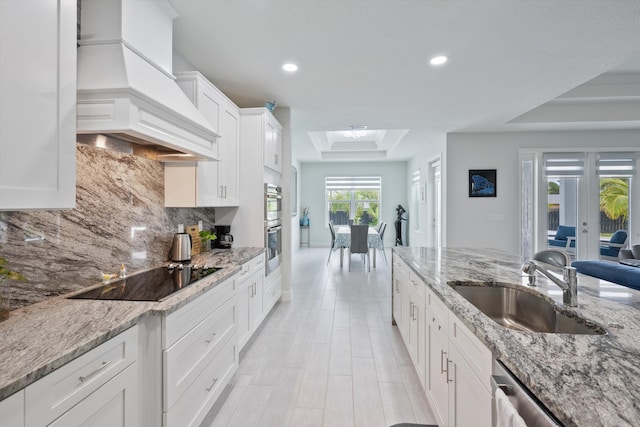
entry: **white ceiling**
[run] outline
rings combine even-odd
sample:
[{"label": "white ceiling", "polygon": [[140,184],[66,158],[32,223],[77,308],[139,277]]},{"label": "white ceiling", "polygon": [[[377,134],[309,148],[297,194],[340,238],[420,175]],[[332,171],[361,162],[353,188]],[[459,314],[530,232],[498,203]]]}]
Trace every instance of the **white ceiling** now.
[{"label": "white ceiling", "polygon": [[[348,130],[350,125],[366,125],[373,130],[410,130],[385,153],[388,160],[409,159],[418,144],[430,143],[445,131],[595,128],[640,128],[640,0],[631,0],[315,0],[171,0],[181,16],[174,21],[174,49],[241,107],[259,106],[275,98],[279,107],[290,107],[294,152],[299,161],[318,161],[322,159],[316,140],[319,132]],[[449,55],[448,64],[434,69],[427,62],[435,54]],[[283,73],[280,66],[288,61],[300,65],[296,74]],[[592,81],[587,90],[577,87],[613,69],[617,72]],[[609,109],[608,117],[598,118],[597,108]]]}]

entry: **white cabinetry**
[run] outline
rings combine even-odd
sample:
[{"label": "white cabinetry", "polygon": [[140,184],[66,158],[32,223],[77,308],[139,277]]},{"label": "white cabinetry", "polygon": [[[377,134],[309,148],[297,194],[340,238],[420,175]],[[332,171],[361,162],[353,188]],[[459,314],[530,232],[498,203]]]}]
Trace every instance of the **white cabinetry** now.
[{"label": "white cabinetry", "polygon": [[403,309],[408,303],[407,293],[405,287],[408,281],[408,267],[398,258],[394,256],[393,263],[392,292],[392,310],[393,318],[403,338],[406,336],[405,330],[406,324],[405,317],[403,313]]},{"label": "white cabinetry", "polygon": [[492,401],[490,381],[492,357],[491,353],[473,334],[444,304],[434,293],[427,289],[428,303],[430,350],[429,366],[430,380],[428,395],[433,403],[433,409],[439,425],[461,427],[470,425],[490,427],[492,422]]},{"label": "white cabinetry", "polygon": [[24,390],[20,390],[20,391],[12,395],[4,400],[0,401],[0,425],[4,426],[23,427],[25,422],[24,419]]},{"label": "white cabinetry", "polygon": [[280,173],[282,172],[282,128],[278,122],[271,116],[267,114],[266,118],[265,129],[264,158],[264,166]]},{"label": "white cabinetry", "polygon": [[264,256],[261,255],[251,260],[243,265],[240,274],[238,289],[238,307],[239,351],[243,348],[257,328],[263,318],[263,285],[265,268],[264,261]]},{"label": "white cabinetry", "polygon": [[198,72],[176,73],[178,84],[208,121],[220,137],[216,148],[218,161],[165,163],[165,207],[214,207],[239,206],[239,131],[240,123],[238,107]]},{"label": "white cabinetry", "polygon": [[75,208],[76,116],[76,30],[77,2],[73,0],[39,2],[11,1],[0,1],[0,25],[2,32],[0,39],[0,143],[0,210]]},{"label": "white cabinetry", "polygon": [[254,141],[256,149],[262,146],[263,160],[264,166],[280,173],[282,172],[282,127],[272,114],[265,108],[246,108],[241,110],[241,114],[245,117],[253,116],[253,119],[247,120],[243,124],[243,131],[249,131]]},{"label": "white cabinetry", "polygon": [[238,367],[237,352],[237,315],[235,278],[231,278],[211,289],[202,296],[163,318],[162,332],[163,350],[163,426],[196,426],[200,424]]},{"label": "white cabinetry", "polygon": [[279,299],[282,293],[282,278],[281,269],[279,268],[271,274],[264,279],[268,280],[265,284],[264,288],[263,297],[263,311],[265,317],[268,314],[275,304]]},{"label": "white cabinetry", "polygon": [[[409,352],[414,366],[432,405],[432,409],[440,427],[465,427],[471,425],[481,427],[490,427],[492,422],[492,402],[490,381],[492,365],[492,353],[447,307],[444,303],[404,262],[394,255],[392,285],[393,299],[393,314]],[[396,297],[401,301],[396,303]]]},{"label": "white cabinetry", "polygon": [[25,391],[25,423],[26,427],[47,425],[62,426],[78,426],[82,425],[103,426],[138,426],[140,422],[138,407],[138,330],[135,326],[81,356],[27,387]]},{"label": "white cabinetry", "polygon": [[408,323],[408,343],[409,353],[418,376],[424,389],[426,382],[426,374],[427,346],[426,341],[427,337],[425,317],[426,316],[425,303],[425,285],[410,272],[409,275],[408,295],[409,299],[408,316],[404,318]]}]

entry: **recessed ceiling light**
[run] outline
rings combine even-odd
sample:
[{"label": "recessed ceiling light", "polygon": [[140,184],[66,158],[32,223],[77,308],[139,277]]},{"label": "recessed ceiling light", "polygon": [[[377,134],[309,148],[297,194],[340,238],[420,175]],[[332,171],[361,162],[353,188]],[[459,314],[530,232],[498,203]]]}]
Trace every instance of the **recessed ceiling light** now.
[{"label": "recessed ceiling light", "polygon": [[285,63],[282,67],[283,70],[289,72],[294,72],[298,70],[298,66],[296,64],[292,63]]},{"label": "recessed ceiling light", "polygon": [[436,57],[432,57],[429,62],[430,62],[431,65],[441,65],[447,62],[448,61],[448,57],[446,56],[434,56]]}]

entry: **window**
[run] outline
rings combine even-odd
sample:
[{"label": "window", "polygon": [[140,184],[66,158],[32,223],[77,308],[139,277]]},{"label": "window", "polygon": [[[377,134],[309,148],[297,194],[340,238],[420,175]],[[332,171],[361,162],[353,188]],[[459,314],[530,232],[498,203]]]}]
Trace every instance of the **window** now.
[{"label": "window", "polygon": [[328,221],[332,221],[334,225],[345,225],[349,224],[349,220],[353,220],[353,223],[377,226],[379,222],[379,211],[381,196],[381,177],[325,177],[325,184]]}]

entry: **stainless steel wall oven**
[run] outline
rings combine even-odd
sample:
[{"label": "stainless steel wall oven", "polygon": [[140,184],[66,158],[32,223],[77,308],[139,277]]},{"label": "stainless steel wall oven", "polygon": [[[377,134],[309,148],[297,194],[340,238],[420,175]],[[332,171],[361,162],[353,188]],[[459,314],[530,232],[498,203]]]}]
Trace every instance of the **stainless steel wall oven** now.
[{"label": "stainless steel wall oven", "polygon": [[268,275],[278,267],[281,263],[282,243],[282,200],[281,187],[270,184],[265,184],[265,237],[266,259],[266,270],[265,274]]}]

